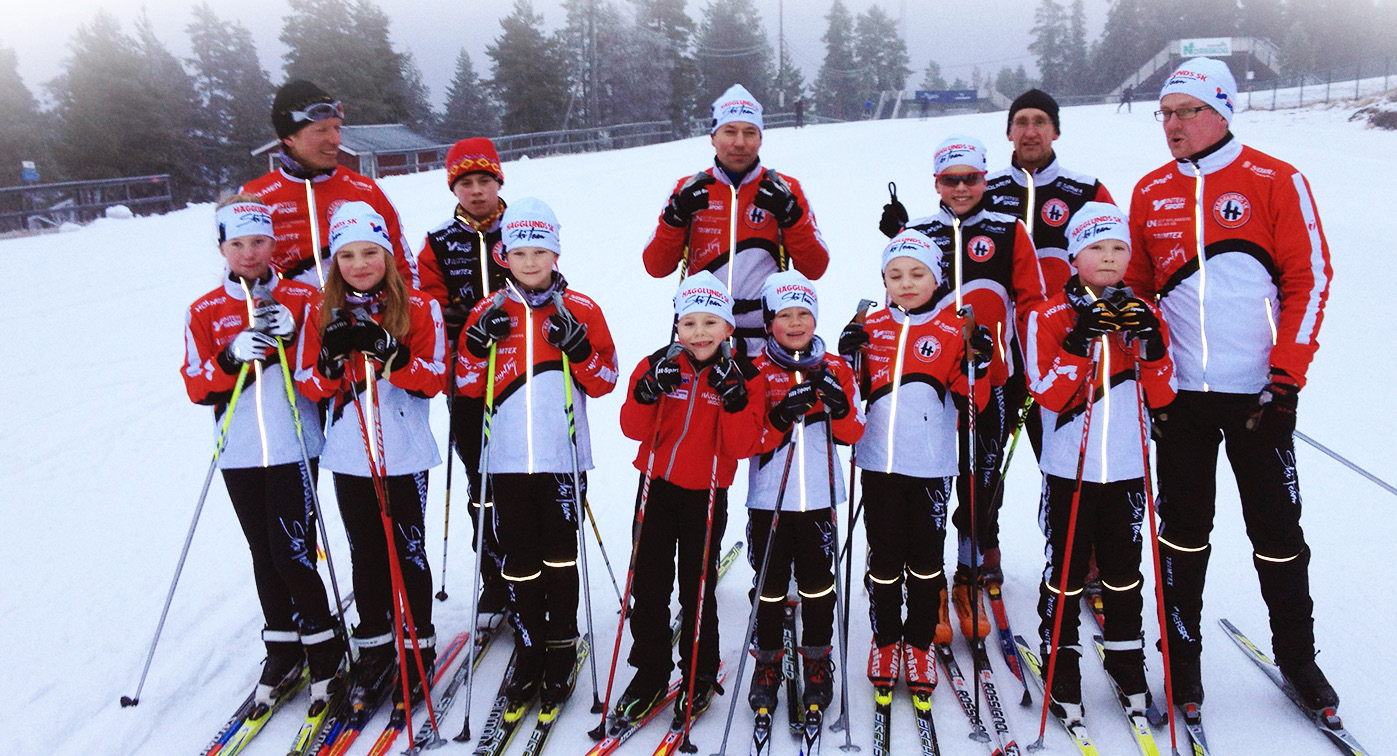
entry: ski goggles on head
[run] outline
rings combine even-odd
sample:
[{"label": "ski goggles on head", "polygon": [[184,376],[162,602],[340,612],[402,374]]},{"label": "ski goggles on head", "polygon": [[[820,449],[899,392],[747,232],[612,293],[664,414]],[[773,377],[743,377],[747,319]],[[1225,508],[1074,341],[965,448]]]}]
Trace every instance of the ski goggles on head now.
[{"label": "ski goggles on head", "polygon": [[955,174],[945,173],[936,176],[936,183],[947,188],[951,188],[962,184],[968,187],[973,187],[979,185],[985,177],[985,172],[972,172],[970,173]]},{"label": "ski goggles on head", "polygon": [[337,100],[329,103],[323,102],[313,104],[301,110],[289,112],[293,122],[318,122],[326,120],[332,117],[337,117],[343,119],[344,115],[341,101]]}]

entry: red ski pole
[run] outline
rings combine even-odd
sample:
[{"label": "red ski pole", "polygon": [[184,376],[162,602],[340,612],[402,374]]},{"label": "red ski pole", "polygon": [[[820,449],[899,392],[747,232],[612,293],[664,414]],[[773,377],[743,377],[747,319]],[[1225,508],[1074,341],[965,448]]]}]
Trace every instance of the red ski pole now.
[{"label": "red ski pole", "polygon": [[1156,502],[1153,492],[1150,468],[1149,438],[1150,416],[1141,377],[1142,373],[1140,357],[1137,352],[1134,362],[1138,412],[1139,410],[1144,485],[1147,506],[1145,515],[1149,524],[1151,550],[1155,579],[1155,589],[1159,622],[1161,651],[1163,660],[1166,703],[1170,729],[1171,747],[1174,753],[1178,753],[1174,707],[1172,703],[1172,678],[1170,670],[1170,658],[1165,608],[1162,584],[1163,580],[1159,551],[1156,514]]}]

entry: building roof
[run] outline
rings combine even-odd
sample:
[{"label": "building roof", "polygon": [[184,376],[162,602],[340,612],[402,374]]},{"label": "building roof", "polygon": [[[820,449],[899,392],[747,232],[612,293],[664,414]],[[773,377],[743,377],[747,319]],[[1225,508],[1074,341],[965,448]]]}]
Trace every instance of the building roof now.
[{"label": "building roof", "polygon": [[[420,149],[424,150],[439,146],[437,142],[412,130],[408,126],[401,124],[363,125],[343,126],[341,130],[341,151],[356,156],[363,154]],[[273,140],[253,150],[252,155],[261,155],[280,146],[280,140]]]}]

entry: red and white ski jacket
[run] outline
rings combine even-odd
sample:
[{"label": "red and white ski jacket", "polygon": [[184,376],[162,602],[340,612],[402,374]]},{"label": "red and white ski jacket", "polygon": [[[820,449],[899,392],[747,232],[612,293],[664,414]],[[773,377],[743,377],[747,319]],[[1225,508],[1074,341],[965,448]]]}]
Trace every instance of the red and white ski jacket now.
[{"label": "red and white ski jacket", "polygon": [[[784,498],[781,503],[782,511],[811,511],[825,509],[831,507],[830,490],[833,485],[835,505],[846,500],[845,481],[837,450],[833,451],[833,482],[830,476],[829,446],[827,439],[831,424],[822,401],[817,401],[800,422],[785,432],[780,431],[769,421],[769,413],[798,382],[796,372],[785,370],[762,352],[755,360],[755,366],[765,380],[765,393],[762,410],[763,426],[758,453],[749,459],[748,509],[774,510],[780,494],[786,459],[793,442],[796,446]],[[852,370],[841,358],[826,354],[823,367],[837,378],[850,405],[849,413],[832,423],[835,443],[854,444],[864,435],[865,420]]]},{"label": "red and white ski jacket", "polygon": [[[439,304],[419,292],[409,289],[410,328],[407,336],[399,341],[412,354],[408,365],[384,376],[382,363],[372,359],[375,377],[374,392],[383,441],[383,457],[388,475],[407,475],[434,467],[442,461],[429,424],[430,398],[444,391],[446,378],[445,341]],[[321,348],[319,304],[310,311],[297,346],[297,384],[311,400],[330,399],[326,440],[321,465],[332,472],[370,478],[369,458],[353,391],[356,387],[361,398],[367,401],[365,358],[357,353],[345,362],[345,374],[339,381],[329,379],[319,372],[316,364]],[[363,306],[375,322],[383,322],[381,297]]]},{"label": "red and white ski jacket", "polygon": [[428,232],[417,255],[416,262],[422,290],[444,306],[464,301],[472,307],[491,292],[503,287],[506,273],[504,262],[500,218],[496,219],[488,229],[477,229],[462,216],[458,207],[454,217]]},{"label": "red and white ski jacket", "polygon": [[[566,410],[562,352],[545,340],[545,320],[557,310],[551,299],[539,307],[530,307],[509,287],[503,307],[511,317],[511,333],[496,344],[493,410],[488,443],[488,473],[563,473],[572,471],[572,454]],[[598,304],[574,290],[565,290],[564,302],[572,317],[584,324],[593,350],[586,361],[570,365],[575,388],[573,394],[578,466],[579,471],[591,470],[593,463],[586,406],[588,397],[599,397],[613,390],[619,377],[614,342]],[[479,398],[486,396],[489,358],[477,358],[464,347],[458,351],[457,388],[461,395]],[[465,327],[471,328],[492,304],[485,298],[474,307]]]},{"label": "red and white ski jacket", "polygon": [[1062,168],[1055,154],[1049,165],[1030,175],[1011,158],[1011,166],[987,175],[986,195],[989,209],[1016,217],[1024,222],[1036,250],[1048,294],[1060,292],[1067,280],[1076,272],[1067,257],[1067,222],[1087,201],[1114,203],[1108,190],[1094,177]]},{"label": "red and white ski jacket", "polygon": [[1230,138],[1199,159],[1172,162],[1143,177],[1134,190],[1130,211],[1132,253],[1125,281],[1139,297],[1157,298],[1172,332],[1172,350],[1181,390],[1253,394],[1265,387],[1271,367],[1283,370],[1302,385],[1315,352],[1332,274],[1329,251],[1307,180],[1294,167]]},{"label": "red and white ski jacket", "polygon": [[[871,339],[861,354],[863,381],[867,389],[866,430],[857,445],[857,465],[860,469],[925,478],[952,476],[958,474],[957,427],[958,412],[949,392],[968,395],[969,382],[963,372],[964,344],[960,319],[948,308],[913,314],[896,307],[886,307],[869,312],[864,326]],[[988,406],[990,392],[977,389],[976,404],[981,411]]]},{"label": "red and white ski jacket", "polygon": [[[255,367],[250,368],[230,424],[218,465],[220,469],[264,467],[301,461],[301,450],[286,389],[287,370],[274,353],[263,364],[259,381]],[[227,374],[217,362],[217,355],[251,323],[248,299],[242,285],[225,274],[223,284],[193,303],[185,315],[185,359],[181,371],[189,397],[195,404],[213,405],[215,439],[237,380],[237,373]],[[260,284],[254,296],[269,297],[288,307],[299,327],[321,295],[316,288],[273,276],[264,288]],[[320,454],[322,439],[318,411],[314,402],[297,392],[296,401],[308,454],[313,458]],[[295,344],[285,343],[288,361],[293,359]]]},{"label": "red and white ski jacket", "polygon": [[322,271],[329,262],[329,221],[335,210],[346,202],[365,201],[386,220],[388,236],[393,242],[393,256],[399,271],[410,288],[420,287],[415,258],[411,255],[396,207],[373,180],[339,165],[333,173],[304,180],[293,177],[282,170],[271,172],[244,185],[239,192],[256,195],[271,208],[277,244],[272,263],[286,277],[319,287],[321,283],[317,273],[315,258],[311,255],[312,238],[308,218],[307,187],[312,187],[318,222],[319,253]]},{"label": "red and white ski jacket", "polygon": [[[932,239],[942,251],[945,261],[945,283],[933,296],[936,310],[947,309],[953,318],[961,302],[972,305],[976,322],[988,328],[995,342],[994,357],[986,380],[993,386],[1004,385],[1010,373],[1006,355],[1016,324],[1020,324],[1028,309],[1046,298],[1046,284],[1026,227],[1012,215],[991,211],[985,203],[964,218],[959,218],[943,205],[935,215],[912,220],[908,225]],[[961,284],[959,294],[956,285],[958,267]]]},{"label": "red and white ski jacket", "polygon": [[[1066,352],[1062,343],[1079,316],[1067,292],[1061,292],[1029,311],[1025,334],[1026,370],[1029,391],[1042,410],[1043,439],[1040,469],[1047,474],[1075,480],[1081,446],[1086,404],[1086,382],[1091,372],[1091,359]],[[1098,355],[1098,374],[1092,384],[1092,417],[1083,472],[1083,481],[1102,483],[1141,478],[1145,473],[1141,429],[1141,409],[1138,404],[1135,364],[1141,346],[1138,341],[1126,345],[1124,334],[1113,334],[1093,344],[1092,353]],[[1176,391],[1172,362],[1167,352],[1161,360],[1140,363],[1140,378],[1148,405],[1160,408],[1173,400]],[[1070,280],[1067,288],[1081,291],[1075,278]],[[1161,322],[1161,330],[1168,344],[1168,326]]]},{"label": "red and white ski jacket", "polygon": [[633,465],[644,474],[653,446],[654,454],[652,476],[688,490],[707,490],[713,473],[713,459],[717,455],[717,486],[725,489],[733,483],[739,460],[754,454],[760,441],[765,406],[759,399],[765,391],[765,381],[750,363],[738,357],[744,372],[749,399],[745,409],[735,413],[724,412],[720,397],[708,383],[709,365],[698,368],[686,350],[676,358],[681,374],[681,382],[673,392],[662,396],[654,405],[643,405],[634,399],[635,386],[650,367],[664,357],[665,348],[640,361],[632,372],[620,416],[621,428],[626,437],[641,442]]},{"label": "red and white ski jacket", "polygon": [[[740,186],[733,186],[726,172],[715,166],[706,170],[717,182],[708,186],[709,207],[696,213],[688,228],[675,228],[660,219],[642,254],[647,273],[661,279],[685,264],[684,276],[706,269],[726,283],[733,298],[737,337],[745,340],[748,354],[755,355],[766,336],[761,313],[761,287],[769,275],[792,266],[813,281],[821,277],[829,262],[829,252],[798,180],[778,173],[789,186],[805,214],[790,229],[782,229],[770,214],[752,204],[765,171],[758,162],[743,178]],[[672,191],[677,191],[690,177],[679,178]],[[733,271],[729,271],[729,257],[735,257]],[[730,256],[734,235],[736,254]]]}]

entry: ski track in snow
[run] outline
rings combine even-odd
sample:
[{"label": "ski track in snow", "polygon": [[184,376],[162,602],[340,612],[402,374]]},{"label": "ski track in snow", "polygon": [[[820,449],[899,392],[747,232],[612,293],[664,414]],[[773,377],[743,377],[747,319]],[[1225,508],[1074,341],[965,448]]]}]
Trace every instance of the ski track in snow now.
[{"label": "ski track in snow", "polygon": [[[260,620],[247,551],[221,482],[215,480],[139,707],[123,711],[116,700],[133,692],[213,448],[209,410],[188,403],[180,378],[183,310],[220,279],[210,204],[159,217],[98,221],[77,232],[0,241],[0,258],[16,274],[0,285],[7,367],[5,423],[0,431],[0,596],[7,754],[177,754],[200,750],[254,682],[261,657]],[[1382,304],[1394,289],[1386,236],[1374,232],[1391,217],[1391,176],[1397,174],[1397,135],[1346,122],[1348,110],[1240,113],[1234,132],[1245,142],[1297,166],[1311,182],[1333,255],[1335,273],[1318,355],[1300,405],[1300,429],[1390,481],[1397,480],[1391,402],[1364,374],[1383,381],[1397,369],[1390,338],[1381,335]],[[538,195],[553,206],[564,226],[561,267],[574,287],[599,301],[618,341],[622,375],[667,339],[674,279],[650,279],[639,256],[673,180],[707,166],[713,154],[706,138],[629,150],[507,163],[506,200]],[[882,300],[876,260],[885,241],[875,228],[890,179],[914,217],[934,208],[930,153],[941,139],[956,131],[980,136],[997,168],[1010,157],[1002,113],[773,130],[762,152],[765,164],[800,179],[834,258],[819,286],[825,318],[819,329],[830,344],[862,296]],[[1340,710],[1355,736],[1375,746],[1388,720],[1381,694],[1397,672],[1391,655],[1376,648],[1397,640],[1397,578],[1384,564],[1396,534],[1393,498],[1305,445],[1298,446],[1322,666],[1345,701]],[[1269,631],[1225,458],[1218,476],[1218,513],[1205,614],[1208,735],[1218,753],[1331,753],[1330,747],[1215,626],[1224,615],[1269,650]],[[1063,109],[1058,153],[1066,167],[1097,175],[1125,205],[1136,180],[1168,159],[1160,128],[1143,102],[1141,115],[1115,115],[1109,105]],[[1039,474],[1026,448],[1010,472],[1002,521],[1007,600],[1016,632],[1032,637],[1043,541],[1035,523]],[[623,389],[590,404],[598,468],[588,486],[615,566],[624,571],[636,483],[635,448],[616,425]],[[384,180],[413,242],[449,215],[453,203],[439,171]],[[849,662],[854,742],[871,748],[871,689],[862,677],[869,640],[866,595],[854,586]],[[438,631],[447,639],[468,624],[471,551],[467,519],[458,508],[447,588],[452,598],[435,606]],[[1136,751],[1098,664],[1086,661],[1084,687],[1089,723],[1104,754]],[[729,749],[744,753],[751,727],[743,686],[733,686],[693,732],[701,753],[715,752],[729,703],[740,706]],[[751,571],[744,561],[719,588],[724,657],[736,663]],[[944,754],[982,753],[953,697],[943,689],[933,706]],[[600,559],[590,560],[602,685],[616,623],[614,597]],[[550,753],[583,753],[590,745],[586,676],[553,736]],[[284,753],[305,708],[301,698],[273,720],[247,754]],[[444,468],[432,470],[428,541],[436,585],[440,587]],[[508,654],[501,648],[484,660],[474,695],[473,729],[478,733]],[[342,589],[349,589],[349,554],[327,474],[320,486]],[[918,745],[911,704],[900,694],[894,710],[893,751],[911,753]],[[1007,704],[1012,729],[1023,746],[1036,739],[1037,696],[1032,710]],[[734,486],[725,546],[743,534],[745,470]],[[1147,582],[1145,629],[1151,646],[1157,637],[1152,582]],[[999,688],[1016,700],[1017,685],[994,652]],[[661,737],[656,724],[621,752],[638,754]],[[1060,728],[1050,722],[1046,742],[1054,753],[1072,750]],[[438,400],[432,418],[439,444],[445,441],[446,413]],[[776,733],[775,753],[794,753],[798,742]],[[1152,685],[1162,695],[1159,655],[1150,653]],[[459,707],[442,725],[449,736],[462,724]],[[440,753],[466,753],[475,746],[451,743]],[[631,675],[621,663],[615,697]],[[466,501],[458,466],[457,503]],[[385,716],[365,730],[371,742]],[[827,750],[844,739],[827,731]],[[1167,728],[1155,737],[1167,749]]]}]

